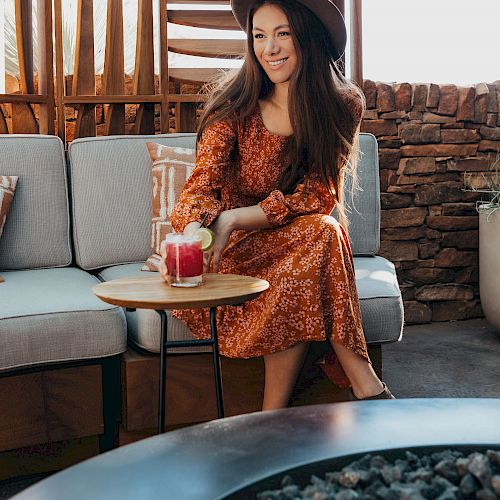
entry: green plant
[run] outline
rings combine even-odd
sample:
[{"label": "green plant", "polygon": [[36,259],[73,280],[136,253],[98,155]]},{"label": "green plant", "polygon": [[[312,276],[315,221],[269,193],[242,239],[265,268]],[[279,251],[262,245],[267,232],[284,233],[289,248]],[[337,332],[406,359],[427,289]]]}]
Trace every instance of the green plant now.
[{"label": "green plant", "polygon": [[492,164],[487,172],[472,173],[464,172],[464,183],[465,191],[480,193],[482,195],[487,195],[485,200],[483,197],[476,201],[476,208],[478,212],[487,211],[489,215],[500,209],[500,153],[498,153],[495,160]]}]

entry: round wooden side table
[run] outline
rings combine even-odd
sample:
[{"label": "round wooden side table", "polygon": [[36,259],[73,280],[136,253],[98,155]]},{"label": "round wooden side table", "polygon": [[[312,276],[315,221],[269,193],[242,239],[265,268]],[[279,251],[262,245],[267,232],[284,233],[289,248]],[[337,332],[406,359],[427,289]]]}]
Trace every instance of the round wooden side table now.
[{"label": "round wooden side table", "polygon": [[[218,274],[210,273],[204,275],[204,284],[198,287],[187,288],[171,287],[159,275],[119,279],[101,283],[93,287],[93,291],[102,301],[115,305],[128,308],[154,309],[161,317],[160,374],[159,395],[158,433],[164,432],[165,418],[166,351],[172,347],[212,346],[218,417],[223,418],[224,412],[221,373],[217,334],[216,315],[216,307],[224,305],[238,305],[257,297],[269,287],[269,283],[264,280],[252,277],[232,274]],[[201,340],[169,341],[167,336],[168,324],[165,310],[178,309],[195,309],[198,308],[210,308],[210,320],[211,340]]]}]

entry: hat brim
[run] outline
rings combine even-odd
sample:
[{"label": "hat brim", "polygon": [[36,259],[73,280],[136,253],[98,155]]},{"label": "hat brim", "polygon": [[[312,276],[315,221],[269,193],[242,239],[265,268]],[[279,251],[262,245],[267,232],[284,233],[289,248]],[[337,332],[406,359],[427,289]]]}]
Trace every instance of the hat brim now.
[{"label": "hat brim", "polygon": [[[332,40],[337,51],[335,59],[339,59],[344,54],[347,38],[346,28],[344,19],[341,13],[335,4],[330,0],[296,0],[311,10],[326,28]],[[243,31],[246,31],[246,24],[248,12],[255,0],[231,0],[231,8],[234,16]]]}]

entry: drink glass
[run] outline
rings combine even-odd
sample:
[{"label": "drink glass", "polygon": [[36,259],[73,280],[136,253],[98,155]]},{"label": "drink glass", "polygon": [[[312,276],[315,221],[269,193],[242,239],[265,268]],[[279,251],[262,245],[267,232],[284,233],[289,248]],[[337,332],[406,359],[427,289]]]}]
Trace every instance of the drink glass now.
[{"label": "drink glass", "polygon": [[178,287],[194,287],[203,284],[203,253],[201,247],[201,240],[195,236],[172,233],[167,235],[165,239],[166,243],[166,265],[168,273],[168,282],[171,286]]}]

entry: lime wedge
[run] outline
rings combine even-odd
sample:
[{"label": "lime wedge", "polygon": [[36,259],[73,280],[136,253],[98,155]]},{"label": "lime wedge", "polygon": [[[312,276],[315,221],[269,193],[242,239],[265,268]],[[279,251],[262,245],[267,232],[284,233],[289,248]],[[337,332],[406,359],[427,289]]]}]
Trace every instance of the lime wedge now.
[{"label": "lime wedge", "polygon": [[215,242],[215,233],[211,230],[207,228],[203,227],[198,229],[195,234],[201,240],[202,246],[202,251],[206,252],[210,250],[213,246]]}]

